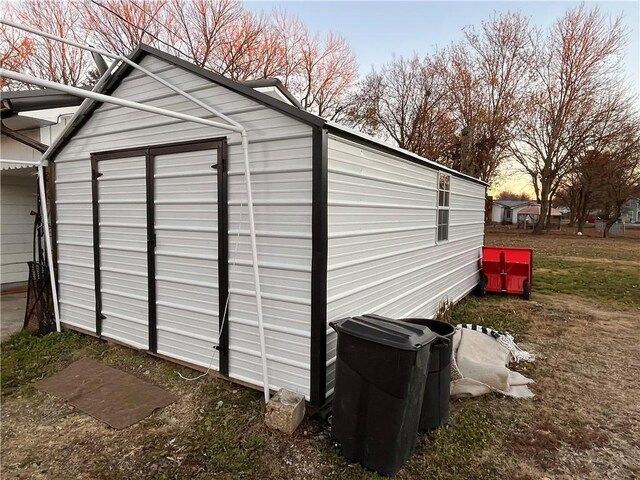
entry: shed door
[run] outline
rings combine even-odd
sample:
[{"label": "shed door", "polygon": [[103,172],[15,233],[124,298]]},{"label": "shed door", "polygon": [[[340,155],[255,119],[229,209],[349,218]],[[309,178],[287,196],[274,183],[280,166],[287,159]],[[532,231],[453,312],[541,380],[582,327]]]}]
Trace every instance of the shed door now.
[{"label": "shed door", "polygon": [[99,294],[97,304],[97,333],[102,335],[139,348],[147,349],[149,332],[148,313],[147,217],[146,184],[146,162],[145,155],[127,158],[102,160],[94,162],[94,178],[97,183],[97,216],[99,255],[98,267],[96,271]]},{"label": "shed door", "polygon": [[217,369],[226,374],[228,363],[226,326],[218,320],[225,312],[218,299],[227,297],[227,229],[226,210],[219,211],[217,203],[226,204],[226,177],[222,141],[204,141],[93,154],[94,246],[96,294],[96,332],[101,335],[141,349],[146,349],[193,364]]},{"label": "shed door", "polygon": [[[157,332],[157,352],[181,360],[206,367],[210,364],[218,338],[219,296],[218,263],[218,225],[217,150],[202,150],[192,152],[157,154],[153,158],[155,229],[155,292]],[[219,356],[217,354],[212,368],[218,369]]]}]

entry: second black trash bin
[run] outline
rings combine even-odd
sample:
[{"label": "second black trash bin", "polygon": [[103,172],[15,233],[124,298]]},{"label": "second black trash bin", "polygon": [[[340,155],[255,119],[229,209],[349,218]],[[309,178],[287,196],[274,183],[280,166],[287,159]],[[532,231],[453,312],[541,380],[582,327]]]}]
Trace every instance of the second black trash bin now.
[{"label": "second black trash bin", "polygon": [[455,329],[453,325],[441,321],[422,318],[409,318],[403,320],[413,324],[425,326],[435,333],[447,338],[450,342],[434,342],[431,353],[420,422],[420,430],[433,430],[447,423],[449,414],[451,371],[451,361]]},{"label": "second black trash bin", "polygon": [[395,475],[412,453],[415,447],[430,354],[430,344],[440,337],[424,327],[382,317],[364,317],[344,318],[330,324],[338,333],[336,367],[333,402],[332,435],[341,445],[343,456],[385,475]]}]

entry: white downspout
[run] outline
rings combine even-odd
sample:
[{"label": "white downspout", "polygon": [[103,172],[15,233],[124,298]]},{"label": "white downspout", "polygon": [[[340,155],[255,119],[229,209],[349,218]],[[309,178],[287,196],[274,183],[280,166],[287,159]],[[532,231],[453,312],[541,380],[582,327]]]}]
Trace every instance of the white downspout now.
[{"label": "white downspout", "polygon": [[242,131],[242,142],[244,157],[248,209],[249,211],[249,221],[252,255],[255,290],[256,305],[258,317],[258,322],[262,363],[265,403],[269,401],[269,397],[270,393],[268,381],[268,373],[263,319],[262,300],[260,285],[258,264],[257,245],[254,216],[251,183],[250,176],[248,146],[248,140],[246,131]]}]

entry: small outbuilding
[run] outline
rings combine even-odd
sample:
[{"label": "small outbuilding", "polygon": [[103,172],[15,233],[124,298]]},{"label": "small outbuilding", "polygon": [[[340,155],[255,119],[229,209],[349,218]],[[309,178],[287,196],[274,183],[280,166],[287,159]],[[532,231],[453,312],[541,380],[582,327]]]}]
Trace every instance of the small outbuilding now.
[{"label": "small outbuilding", "polygon": [[[373,313],[394,317],[432,317],[444,301],[458,302],[477,285],[483,240],[486,183],[301,110],[277,83],[244,85],[147,46],[140,46],[129,58],[247,127],[263,311],[269,388],[296,390],[318,406],[332,394],[337,337],[327,323],[348,316]],[[240,134],[99,102],[86,100],[60,139],[46,154],[55,173],[54,224],[61,320],[63,325],[200,368],[211,368],[230,378],[262,389],[261,349],[247,215],[247,204]],[[213,115],[127,65],[119,67],[101,87],[100,93],[207,118]]]},{"label": "small outbuilding", "polygon": [[[525,207],[519,210],[518,215],[518,228],[528,229],[533,228],[539,220],[540,216],[540,204],[536,204]],[[558,210],[554,208],[551,208],[549,221],[548,222],[549,229],[555,229],[560,230],[561,228],[562,213]]]}]

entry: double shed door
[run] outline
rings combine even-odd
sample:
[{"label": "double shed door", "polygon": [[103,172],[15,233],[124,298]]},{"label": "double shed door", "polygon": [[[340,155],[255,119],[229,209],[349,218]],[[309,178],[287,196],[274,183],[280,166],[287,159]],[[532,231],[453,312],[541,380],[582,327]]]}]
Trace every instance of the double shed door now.
[{"label": "double shed door", "polygon": [[92,154],[94,214],[94,244],[96,295],[96,332],[101,336],[200,366],[209,366],[215,349],[220,350],[213,368],[226,370],[226,328],[220,333],[220,319],[225,312],[219,299],[227,296],[227,264],[226,209],[218,209],[219,205],[226,205],[226,177],[224,157],[225,146],[222,141],[207,141]]}]

